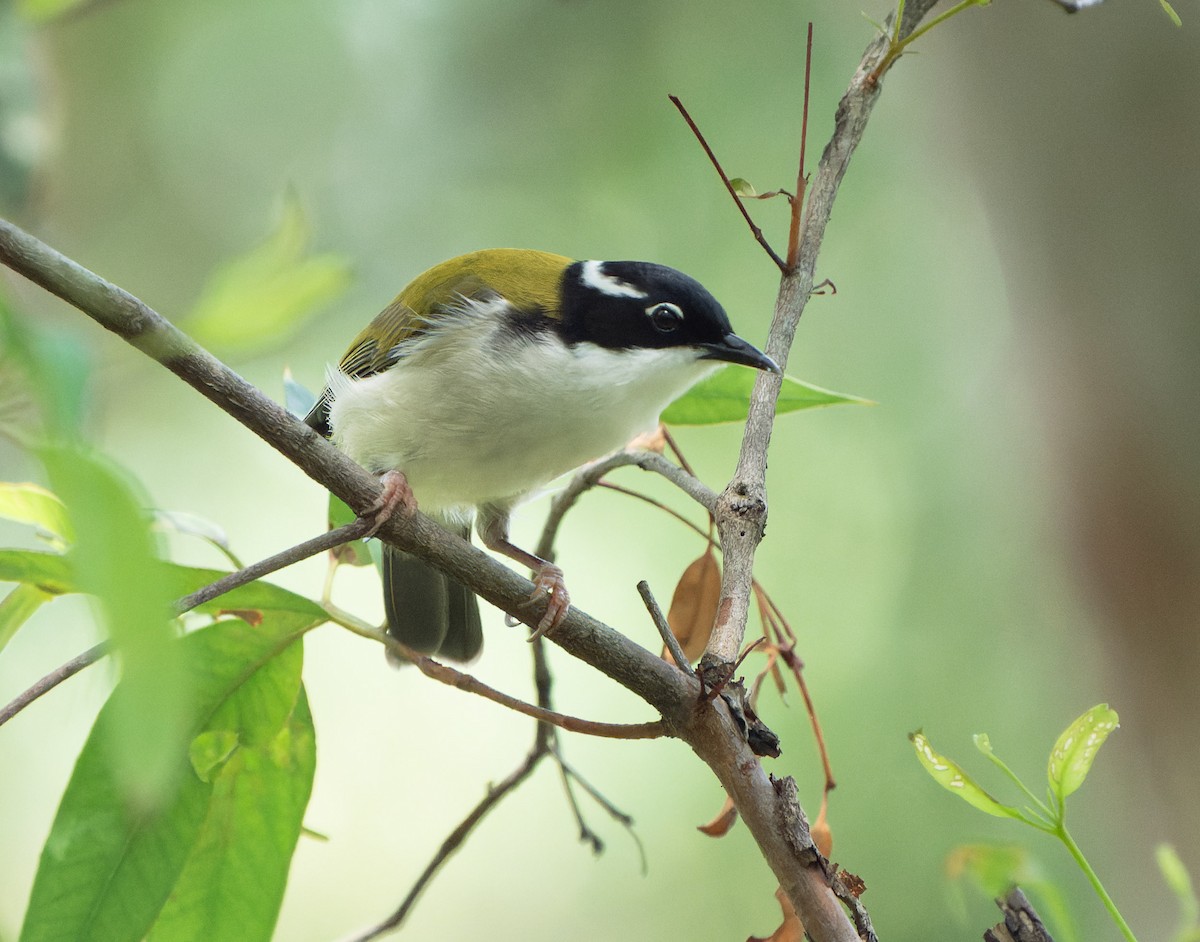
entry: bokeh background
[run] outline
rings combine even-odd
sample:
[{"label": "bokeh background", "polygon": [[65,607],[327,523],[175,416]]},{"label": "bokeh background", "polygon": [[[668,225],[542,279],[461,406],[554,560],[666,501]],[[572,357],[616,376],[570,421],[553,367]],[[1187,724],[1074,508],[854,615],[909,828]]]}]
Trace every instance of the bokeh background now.
[{"label": "bokeh background", "polygon": [[[867,881],[866,902],[885,940],[976,938],[997,915],[983,893],[947,882],[945,857],[965,842],[1021,842],[1070,903],[1078,940],[1116,937],[1060,848],[953,800],[917,767],[905,734],[918,727],[1000,790],[969,742],[979,730],[1036,786],[1056,733],[1091,704],[1108,700],[1123,719],[1070,812],[1073,830],[1143,940],[1169,938],[1175,905],[1153,865],[1154,844],[1168,839],[1199,874],[1200,445],[1199,441],[1200,7],[1180,0],[1181,30],[1150,0],[1116,0],[1072,17],[1048,2],[1005,0],[941,26],[894,70],[842,190],[818,269],[839,291],[810,304],[791,361],[793,375],[878,402],[783,418],[771,443],[771,529],[760,555],[760,578],[795,625],[839,782],[831,809],[836,859]],[[314,251],[339,253],[353,264],[352,286],[295,335],[255,351],[221,351],[247,378],[280,397],[284,367],[313,387],[359,327],[411,277],[441,258],[488,245],[537,246],[577,257],[654,259],[690,271],[722,299],[743,336],[764,340],[777,279],[665,96],[683,97],[730,171],[764,190],[794,185],[806,20],[816,22],[809,153],[820,155],[838,98],[873,30],[854,4],[432,0],[109,0],[39,26],[0,3],[0,199],[9,218],[181,321],[214,268],[267,236],[291,190],[308,213]],[[623,829],[585,801],[588,820],[608,844],[597,861],[581,843],[549,766],[490,818],[424,897],[408,930],[415,939],[742,939],[778,924],[773,880],[743,830],[716,842],[696,832],[723,800],[714,779],[680,743],[615,743],[568,737],[567,757],[636,822],[649,870]],[[318,731],[318,775],[306,822],[330,841],[301,840],[276,937],[300,942],[341,938],[387,914],[458,819],[519,761],[533,734],[526,720],[388,667],[370,644],[328,627],[309,636],[305,673]],[[246,560],[308,537],[324,524],[321,490],[167,373],[57,302],[9,276],[3,290],[31,321],[78,337],[93,359],[90,435],[142,480],[154,504],[219,522]],[[59,689],[0,731],[0,938],[15,938],[44,837],[78,748],[113,679],[102,665]],[[577,603],[650,646],[654,638],[633,586],[646,577],[663,598],[700,545],[682,528],[639,503],[597,492],[572,515],[559,551]],[[64,599],[40,612],[0,656],[2,700],[95,640],[86,604]],[[814,812],[822,780],[800,699],[764,695],[763,711],[785,744],[771,771],[795,776]],[[610,721],[649,719],[643,704],[555,651],[559,707]],[[515,694],[529,693],[528,649],[493,611],[479,676]],[[680,430],[678,437],[702,475],[719,487],[733,468],[738,429]],[[380,610],[369,572],[341,580],[338,601],[371,618]],[[38,478],[38,467],[0,437],[0,477]],[[278,577],[290,589],[318,594],[324,565],[313,560]],[[779,200],[752,206],[763,228],[782,246],[786,211]],[[215,566],[221,560],[196,541],[172,540],[176,558]],[[531,543],[545,503],[525,510],[516,531]]]}]

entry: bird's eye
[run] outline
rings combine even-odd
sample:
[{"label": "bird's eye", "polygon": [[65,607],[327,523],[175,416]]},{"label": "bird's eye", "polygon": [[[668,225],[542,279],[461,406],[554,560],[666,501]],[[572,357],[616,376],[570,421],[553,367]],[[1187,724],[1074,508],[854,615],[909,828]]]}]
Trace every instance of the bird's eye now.
[{"label": "bird's eye", "polygon": [[647,309],[646,313],[657,330],[663,333],[673,332],[683,323],[684,317],[683,313],[679,307],[667,302],[661,302]]}]

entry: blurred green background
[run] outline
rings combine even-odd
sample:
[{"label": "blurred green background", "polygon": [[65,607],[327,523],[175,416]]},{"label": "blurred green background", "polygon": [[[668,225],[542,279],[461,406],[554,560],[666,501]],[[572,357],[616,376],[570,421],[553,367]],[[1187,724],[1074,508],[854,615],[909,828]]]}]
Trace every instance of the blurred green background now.
[{"label": "blurred green background", "polygon": [[[1115,0],[1076,16],[1031,0],[972,11],[930,34],[893,72],[841,193],[817,272],[839,290],[810,304],[789,367],[794,376],[878,401],[781,419],[771,445],[771,520],[758,574],[795,626],[839,783],[831,807],[835,860],[867,881],[866,905],[885,940],[976,938],[997,916],[984,894],[947,885],[944,859],[959,843],[1028,841],[1036,867],[1069,898],[1080,940],[1116,935],[1059,848],[957,803],[919,770],[904,734],[918,727],[1000,789],[969,744],[978,730],[1034,784],[1057,732],[1091,704],[1107,699],[1123,719],[1071,813],[1072,829],[1143,941],[1169,937],[1175,905],[1153,866],[1153,845],[1169,839],[1199,873],[1200,447],[1199,414],[1200,8],[1181,0],[1177,30],[1151,0]],[[258,352],[219,351],[247,378],[281,398],[284,367],[313,387],[353,334],[413,275],[451,254],[501,244],[541,248],[577,257],[654,259],[694,273],[724,302],[741,334],[764,341],[777,281],[666,95],[681,95],[730,171],[764,190],[794,185],[806,20],[816,22],[809,147],[814,163],[831,129],[834,106],[873,30],[855,5],[571,0],[260,0],[254,3],[109,0],[38,27],[0,4],[0,195],[5,215],[176,320],[189,311],[214,268],[267,236],[290,188],[308,212],[314,249],[350,259],[354,283],[297,336]],[[568,758],[635,821],[650,867],[643,876],[635,844],[595,806],[585,810],[609,849],[590,860],[549,766],[490,818],[427,893],[410,923],[413,938],[744,939],[778,924],[773,881],[743,829],[718,842],[695,832],[723,800],[714,779],[680,743],[617,743],[567,737]],[[277,938],[338,939],[387,915],[459,818],[522,758],[533,731],[524,719],[387,666],[372,645],[328,627],[309,636],[305,674],[318,732],[318,774],[306,822],[330,841],[301,840]],[[144,482],[155,504],[220,522],[243,559],[262,557],[321,529],[326,498],[319,488],[192,391],[81,316],[6,273],[5,292],[31,321],[79,337],[94,362],[90,434]],[[102,665],[57,690],[0,731],[0,938],[16,937],[40,849],[77,750],[113,678]],[[596,492],[571,517],[559,551],[576,603],[650,646],[654,635],[633,586],[646,577],[663,600],[699,545],[683,528],[620,496]],[[2,701],[95,639],[86,605],[66,599],[42,610],[0,657]],[[813,813],[822,780],[800,699],[769,694],[762,711],[785,745],[770,771],[795,776]],[[559,708],[617,722],[649,719],[644,705],[555,650]],[[473,672],[504,690],[529,695],[528,647],[492,611],[486,652]],[[738,429],[681,430],[681,443],[708,483],[720,487],[733,467]],[[375,619],[380,608],[373,576],[357,572],[340,582],[339,602]],[[37,478],[40,469],[0,436],[0,479]],[[277,577],[295,591],[319,594],[324,564],[312,560]],[[785,207],[779,200],[751,207],[778,247],[784,245]],[[177,558],[211,566],[222,561],[194,541],[174,540]],[[516,533],[531,544],[545,503],[521,514]],[[656,489],[632,470],[619,482]]]}]

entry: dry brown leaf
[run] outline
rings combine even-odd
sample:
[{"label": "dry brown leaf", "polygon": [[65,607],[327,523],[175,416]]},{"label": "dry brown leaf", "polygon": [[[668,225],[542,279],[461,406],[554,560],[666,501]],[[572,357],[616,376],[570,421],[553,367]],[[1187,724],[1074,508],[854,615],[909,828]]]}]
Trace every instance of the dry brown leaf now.
[{"label": "dry brown leaf", "polygon": [[[706,552],[687,567],[682,575],[673,595],[667,619],[669,625],[689,661],[695,661],[704,653],[715,623],[720,596],[721,580],[720,566],[710,545]],[[664,652],[664,660],[669,656]]]},{"label": "dry brown leaf", "polygon": [[260,610],[246,609],[221,609],[218,615],[229,615],[241,619],[253,627],[259,627],[263,620],[263,614]]},{"label": "dry brown leaf", "polygon": [[701,832],[711,837],[721,837],[728,833],[738,818],[738,813],[731,798],[726,797],[725,803],[716,817],[710,822],[697,828]]},{"label": "dry brown leaf", "polygon": [[804,942],[805,931],[803,924],[795,912],[789,899],[780,887],[776,890],[775,895],[780,904],[783,914],[783,920],[781,924],[770,937],[749,937],[746,942]]}]

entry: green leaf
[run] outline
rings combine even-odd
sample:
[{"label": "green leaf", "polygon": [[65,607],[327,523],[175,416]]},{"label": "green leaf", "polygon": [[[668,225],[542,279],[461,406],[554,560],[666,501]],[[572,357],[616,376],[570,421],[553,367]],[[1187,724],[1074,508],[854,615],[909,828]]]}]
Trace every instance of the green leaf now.
[{"label": "green leaf", "polygon": [[201,781],[211,784],[219,771],[238,748],[239,742],[238,733],[228,730],[211,730],[200,734],[193,739],[188,751],[191,767]]},{"label": "green leaf", "polygon": [[1182,21],[1178,14],[1167,0],[1159,0],[1161,6],[1163,10],[1173,22],[1176,27],[1182,27]]},{"label": "green leaf", "polygon": [[731,187],[738,196],[745,198],[752,198],[758,195],[753,185],[743,178],[736,177],[729,180]]},{"label": "green leaf", "polygon": [[1118,727],[1118,715],[1105,704],[1099,704],[1081,715],[1061,734],[1051,752],[1048,765],[1048,777],[1051,790],[1060,803],[1082,785],[1095,759],[1097,753],[1110,733]]},{"label": "green leaf", "polygon": [[148,937],[151,942],[198,942],[232,938],[244,942],[270,941],[286,885],[289,864],[299,837],[315,769],[315,735],[303,687],[292,691],[294,706],[282,727],[269,739],[258,745],[242,744],[218,767],[208,814],[193,851],[169,899]]},{"label": "green leaf", "polygon": [[308,256],[309,226],[297,198],[288,195],[279,226],[261,245],[221,266],[210,277],[187,321],[187,328],[200,343],[243,354],[275,346],[292,336],[319,308],[343,292],[350,279],[349,265],[339,256],[331,254]]},{"label": "green leaf", "polygon": [[[661,421],[669,425],[708,425],[744,421],[748,413],[750,397],[758,372],[742,367],[727,367],[702,381],[674,402],[662,413]],[[778,415],[803,409],[845,403],[870,404],[869,400],[820,388],[785,376],[775,410]]]},{"label": "green leaf", "polygon": [[[335,547],[332,552],[336,561],[340,564],[359,566],[371,565],[373,561],[371,553],[365,541],[360,539]],[[329,497],[328,514],[329,529],[333,530],[354,522],[358,517],[347,504],[331,493]]]},{"label": "green leaf", "polygon": [[65,507],[55,494],[35,484],[29,483],[10,483],[0,482],[0,517],[35,526],[49,536],[51,542],[60,548],[72,542],[72,531]]},{"label": "green leaf", "polygon": [[89,0],[21,0],[19,8],[23,16],[35,23],[47,23],[70,12]]},{"label": "green leaf", "polygon": [[41,419],[41,430],[44,434],[67,439],[77,438],[87,400],[86,387],[89,370],[88,352],[80,340],[68,331],[38,331],[16,320],[0,298],[0,347],[27,385]]},{"label": "green leaf", "polygon": [[[266,749],[278,769],[286,766],[292,779],[277,792],[249,781],[263,830],[269,830],[273,839],[256,850],[265,880],[243,876],[239,894],[223,901],[227,916],[278,907],[277,883],[295,842],[284,839],[295,815],[296,796],[311,786],[311,741],[297,752],[291,741],[302,740],[310,723],[299,694],[300,636],[318,621],[285,611],[271,614],[254,627],[239,619],[226,619],[174,642],[194,683],[187,718],[190,741],[204,732],[233,732],[240,743],[269,741],[269,746],[239,747],[218,770],[219,761],[200,763],[217,774],[210,784],[194,773],[193,756],[212,755],[218,736],[206,747],[181,748],[174,758],[177,771],[169,797],[155,810],[130,808],[106,753],[130,690],[123,679],[101,711],[76,764],[42,854],[20,942],[55,942],[65,939],[135,942],[146,936],[175,888],[193,898],[199,884],[178,882],[186,864],[228,819],[218,811],[237,779],[225,779],[243,749]],[[257,915],[247,923],[247,933],[214,934],[210,938],[265,939]],[[232,837],[226,845],[232,867],[246,850]],[[278,724],[273,737],[266,732],[271,722]]]},{"label": "green leaf", "polygon": [[98,613],[118,657],[127,692],[120,702],[120,719],[112,725],[111,759],[128,799],[138,805],[154,805],[167,790],[177,770],[173,758],[185,743],[184,720],[190,679],[181,666],[170,605],[173,599],[144,508],[146,503],[126,474],[105,458],[80,445],[45,446],[39,451],[55,490],[64,500],[77,538],[68,556],[79,590],[96,597]]},{"label": "green leaf", "polygon": [[1163,843],[1156,847],[1156,859],[1164,881],[1178,901],[1180,914],[1180,927],[1176,934],[1176,939],[1188,937],[1188,933],[1200,932],[1200,902],[1197,898],[1189,872],[1173,846]]},{"label": "green leaf", "polygon": [[4,647],[17,631],[43,603],[54,597],[52,594],[32,584],[19,584],[0,600],[0,651]]},{"label": "green leaf", "polygon": [[927,737],[919,730],[909,735],[921,763],[935,781],[977,809],[994,816],[1021,819],[1020,812],[1015,808],[1001,804],[968,776],[957,764],[934,750]]},{"label": "green leaf", "polygon": [[28,550],[0,549],[0,581],[20,583],[35,586],[48,594],[55,595],[77,591],[73,573],[67,559],[60,554]]}]

